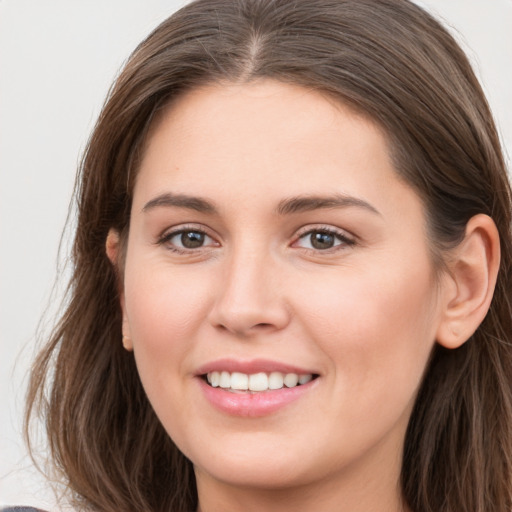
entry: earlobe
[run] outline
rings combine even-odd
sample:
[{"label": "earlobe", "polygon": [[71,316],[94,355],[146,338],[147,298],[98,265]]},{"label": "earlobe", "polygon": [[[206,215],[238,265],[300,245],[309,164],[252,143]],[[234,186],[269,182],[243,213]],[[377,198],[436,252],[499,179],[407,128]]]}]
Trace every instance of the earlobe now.
[{"label": "earlobe", "polygon": [[124,299],[122,302],[123,315],[122,338],[123,347],[128,351],[133,351],[133,345],[130,334],[130,329],[128,320],[125,312],[124,303]]},{"label": "earlobe", "polygon": [[448,263],[450,284],[444,288],[444,308],[437,334],[437,342],[446,348],[454,349],[462,345],[472,336],[487,314],[493,295],[500,263],[500,247],[498,231],[492,219],[486,215],[480,214],[471,218],[467,225],[464,239],[454,250]]},{"label": "earlobe", "polygon": [[129,351],[133,351],[133,345],[131,337],[131,332],[129,323],[128,318],[126,312],[124,294],[121,294],[120,300],[122,312],[122,343],[125,350]]},{"label": "earlobe", "polygon": [[113,265],[116,267],[118,266],[118,258],[120,237],[118,231],[112,228],[111,228],[108,233],[105,245],[106,252],[107,256]]}]

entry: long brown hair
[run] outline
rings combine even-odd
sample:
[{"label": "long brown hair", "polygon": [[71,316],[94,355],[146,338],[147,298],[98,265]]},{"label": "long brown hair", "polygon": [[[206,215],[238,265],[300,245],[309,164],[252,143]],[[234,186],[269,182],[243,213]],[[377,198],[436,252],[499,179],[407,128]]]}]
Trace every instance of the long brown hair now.
[{"label": "long brown hair", "polygon": [[127,234],[133,186],[147,131],[156,112],[185,91],[212,82],[249,82],[263,77],[321,90],[375,120],[387,134],[397,172],[419,194],[426,208],[434,261],[442,266],[443,250],[461,241],[467,221],[478,212],[493,217],[501,238],[502,260],[494,298],[488,315],[473,337],[458,350],[435,348],[411,418],[405,441],[402,475],[404,500],[414,512],[509,512],[512,507],[512,427],[511,192],[493,119],[479,84],[465,55],[447,31],[421,8],[405,0],[197,0],[175,13],[138,46],[113,86],[85,152],[76,185],[78,220],[72,255],[73,271],[66,309],[35,364],[28,393],[27,424],[36,410],[44,417],[52,459],[79,505],[102,511],[193,511],[198,503],[192,466],[168,437],[153,412],[140,383],[132,354],[122,350],[118,278],[105,253],[105,241],[110,227]]}]

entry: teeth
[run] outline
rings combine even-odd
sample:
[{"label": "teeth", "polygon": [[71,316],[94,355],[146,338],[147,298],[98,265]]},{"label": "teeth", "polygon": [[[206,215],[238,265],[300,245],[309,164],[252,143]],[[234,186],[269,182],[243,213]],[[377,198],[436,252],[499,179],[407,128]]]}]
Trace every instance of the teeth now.
[{"label": "teeth", "polygon": [[299,384],[302,385],[307,383],[312,380],[312,375],[310,374],[306,374],[304,375],[300,375],[298,381]]},{"label": "teeth", "polygon": [[282,373],[278,372],[272,372],[269,376],[269,389],[273,390],[282,388],[284,384],[284,376]]},{"label": "teeth", "polygon": [[212,372],[207,375],[208,381],[211,385],[213,387],[218,387],[220,383],[220,372],[216,371]]},{"label": "teeth", "polygon": [[240,390],[248,390],[249,388],[249,376],[245,374],[236,372],[235,372],[231,374],[231,389]]},{"label": "teeth", "polygon": [[298,374],[292,373],[284,374],[280,372],[272,372],[269,374],[262,372],[250,375],[238,372],[231,373],[226,371],[214,371],[207,374],[207,381],[213,387],[219,387],[236,391],[250,391],[255,392],[281,389],[284,387],[290,388],[305,384],[311,381],[314,376],[311,374]]},{"label": "teeth", "polygon": [[220,373],[219,386],[223,388],[230,388],[231,386],[231,376],[229,372],[224,371]]},{"label": "teeth", "polygon": [[268,376],[264,373],[256,373],[258,374],[253,374],[249,376],[248,383],[248,388],[252,391],[264,391],[268,389],[269,385],[269,380]]}]

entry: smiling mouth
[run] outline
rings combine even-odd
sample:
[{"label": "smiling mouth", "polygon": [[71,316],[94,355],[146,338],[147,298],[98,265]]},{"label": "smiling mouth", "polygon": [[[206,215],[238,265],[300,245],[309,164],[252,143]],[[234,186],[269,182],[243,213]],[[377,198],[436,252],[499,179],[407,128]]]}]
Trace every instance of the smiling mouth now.
[{"label": "smiling mouth", "polygon": [[247,374],[239,372],[217,371],[213,371],[201,376],[208,385],[214,388],[221,388],[236,393],[252,393],[279,390],[285,388],[292,388],[306,384],[318,377],[316,374],[305,374],[274,372],[267,373],[263,372],[252,374]]}]

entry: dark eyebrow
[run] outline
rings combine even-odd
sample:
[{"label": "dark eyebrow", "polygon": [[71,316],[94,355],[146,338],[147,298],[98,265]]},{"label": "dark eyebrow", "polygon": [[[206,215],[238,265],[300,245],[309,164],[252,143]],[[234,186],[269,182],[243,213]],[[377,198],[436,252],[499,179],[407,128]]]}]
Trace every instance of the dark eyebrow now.
[{"label": "dark eyebrow", "polygon": [[380,215],[379,211],[369,203],[362,199],[342,194],[336,194],[331,196],[300,196],[294,197],[280,201],[276,210],[279,215],[286,215],[320,209],[343,208],[352,207],[363,208],[375,214]]},{"label": "dark eyebrow", "polygon": [[158,196],[146,203],[142,210],[143,212],[147,212],[147,211],[157,207],[176,207],[189,209],[204,213],[216,213],[216,209],[213,204],[206,200],[199,197],[190,196],[183,194],[177,194],[165,193]]},{"label": "dark eyebrow", "polygon": [[[377,209],[367,202],[359,198],[354,197],[341,194],[336,194],[331,196],[300,196],[294,197],[280,201],[276,209],[278,215],[286,215],[319,209],[357,207],[365,209],[373,213],[380,215]],[[204,213],[217,213],[215,206],[210,202],[202,198],[183,194],[164,193],[156,197],[145,204],[142,210],[144,212],[157,207],[177,207],[189,209]]]}]

